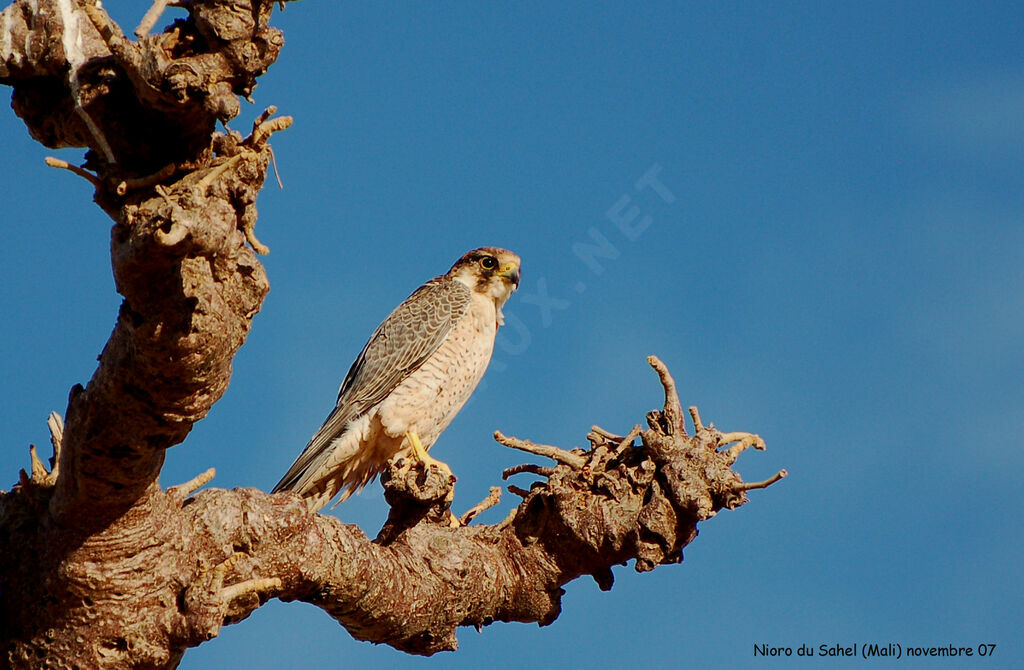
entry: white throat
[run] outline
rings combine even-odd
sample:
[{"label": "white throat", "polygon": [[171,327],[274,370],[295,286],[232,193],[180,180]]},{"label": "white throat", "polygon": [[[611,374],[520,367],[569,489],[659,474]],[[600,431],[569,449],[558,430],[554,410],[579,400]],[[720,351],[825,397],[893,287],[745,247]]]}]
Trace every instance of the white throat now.
[{"label": "white throat", "polygon": [[478,287],[478,276],[474,273],[472,268],[465,267],[456,272],[453,278],[466,286],[475,294],[491,300],[495,307],[497,325],[504,325],[504,318],[502,308],[516,288],[499,276],[493,276],[486,285],[485,290],[481,292]]}]

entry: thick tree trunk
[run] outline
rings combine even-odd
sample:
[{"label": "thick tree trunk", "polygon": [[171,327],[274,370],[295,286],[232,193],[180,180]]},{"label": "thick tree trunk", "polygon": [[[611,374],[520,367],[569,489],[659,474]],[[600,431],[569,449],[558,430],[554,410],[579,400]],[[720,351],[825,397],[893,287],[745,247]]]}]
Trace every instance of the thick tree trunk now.
[{"label": "thick tree trunk", "polygon": [[746,501],[744,491],[771,483],[744,484],[729,467],[743,449],[764,443],[746,433],[724,434],[702,426],[694,409],[695,436],[688,437],[673,381],[659,361],[651,359],[666,390],[665,410],[648,415],[649,429],[618,438],[596,428],[588,451],[569,452],[499,436],[499,442],[556,460],[555,467],[522,466],[543,478],[532,486],[513,515],[497,526],[448,527],[451,483],[437,471],[394,467],[383,477],[392,515],[376,541],[333,518],[311,513],[294,494],[211,490],[189,497],[202,480],[164,491],[157,482],[165,450],[179,443],[227,389],[233,359],[270,287],[256,253],[266,252],[254,235],[255,202],[270,159],[268,137],[291,121],[260,116],[249,137],[215,131],[215,124],[238,114],[237,95],[246,95],[283,46],[282,34],[269,26],[271,2],[191,0],[188,19],[177,21],[163,33],[128,40],[99,7],[81,0],[20,0],[0,13],[0,82],[13,86],[13,105],[35,138],[49,147],[89,147],[83,167],[65,166],[94,183],[97,203],[112,217],[111,254],[117,289],[125,297],[112,334],[89,385],[71,390],[64,426],[56,415],[51,421],[56,457],[50,473],[33,453],[32,474],[0,500],[0,659],[13,667],[175,667],[185,650],[215,636],[223,625],[243,619],[269,597],[316,603],[355,636],[423,655],[456,647],[455,628],[501,621],[552,622],[558,615],[562,584],[587,573],[610,589],[612,566],[633,559],[639,571],[679,561],[699,522]]}]

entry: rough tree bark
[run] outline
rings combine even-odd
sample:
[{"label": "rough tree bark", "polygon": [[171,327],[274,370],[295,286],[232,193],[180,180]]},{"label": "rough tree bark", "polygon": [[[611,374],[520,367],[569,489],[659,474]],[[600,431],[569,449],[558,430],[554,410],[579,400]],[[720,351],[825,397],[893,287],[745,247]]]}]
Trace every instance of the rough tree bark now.
[{"label": "rough tree bark", "polygon": [[383,477],[391,517],[375,540],[331,517],[310,513],[294,494],[211,489],[189,497],[208,477],[165,491],[157,481],[166,449],[180,442],[227,389],[233,356],[243,342],[270,286],[255,253],[266,253],[254,235],[255,201],[271,158],[268,137],[291,121],[262,114],[248,137],[214,128],[239,114],[238,95],[246,96],[283,47],[282,33],[268,26],[273,3],[259,0],[189,0],[187,14],[158,35],[148,34],[166,1],[158,0],[130,41],[98,5],[87,0],[19,0],[0,13],[0,82],[13,87],[13,107],[36,139],[48,147],[88,147],[82,167],[50,161],[92,181],[96,202],[112,217],[111,256],[117,290],[125,297],[112,334],[89,385],[72,389],[65,418],[50,417],[55,455],[49,472],[32,449],[30,471],[11,492],[0,492],[0,661],[12,667],[176,667],[185,650],[215,636],[223,625],[242,620],[270,597],[315,603],[356,636],[422,655],[456,648],[455,628],[504,621],[551,623],[558,614],[563,583],[590,574],[604,590],[612,587],[611,567],[633,559],[639,572],[679,561],[699,522],[746,501],[745,492],[777,480],[746,485],[729,467],[744,448],[765,446],[758,436],[706,428],[691,407],[696,434],[688,436],[674,383],[660,360],[650,359],[666,391],[665,408],[647,415],[648,428],[619,437],[595,427],[588,450],[568,451],[496,435],[501,443],[555,460],[554,467],[520,466],[504,473],[530,472],[542,478],[527,490],[509,487],[524,500],[505,521],[494,526],[447,526],[453,484],[435,470],[391,469]]}]

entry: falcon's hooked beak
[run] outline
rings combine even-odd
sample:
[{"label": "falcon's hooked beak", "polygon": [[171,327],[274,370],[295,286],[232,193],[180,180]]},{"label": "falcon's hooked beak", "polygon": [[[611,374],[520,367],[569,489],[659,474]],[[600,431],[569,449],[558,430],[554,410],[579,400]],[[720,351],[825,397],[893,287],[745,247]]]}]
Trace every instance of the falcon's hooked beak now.
[{"label": "falcon's hooked beak", "polygon": [[518,265],[512,261],[501,266],[499,270],[499,274],[506,279],[517,289],[520,282],[520,269]]}]

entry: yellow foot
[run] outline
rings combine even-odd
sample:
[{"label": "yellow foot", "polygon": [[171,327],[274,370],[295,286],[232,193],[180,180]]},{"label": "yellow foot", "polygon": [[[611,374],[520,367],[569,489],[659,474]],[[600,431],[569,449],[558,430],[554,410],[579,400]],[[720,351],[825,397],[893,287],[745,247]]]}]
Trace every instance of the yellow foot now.
[{"label": "yellow foot", "polygon": [[407,431],[406,437],[411,448],[413,456],[417,461],[426,467],[435,466],[450,477],[454,475],[449,466],[445,463],[429,456],[426,449],[423,446],[417,434],[412,431]]}]

